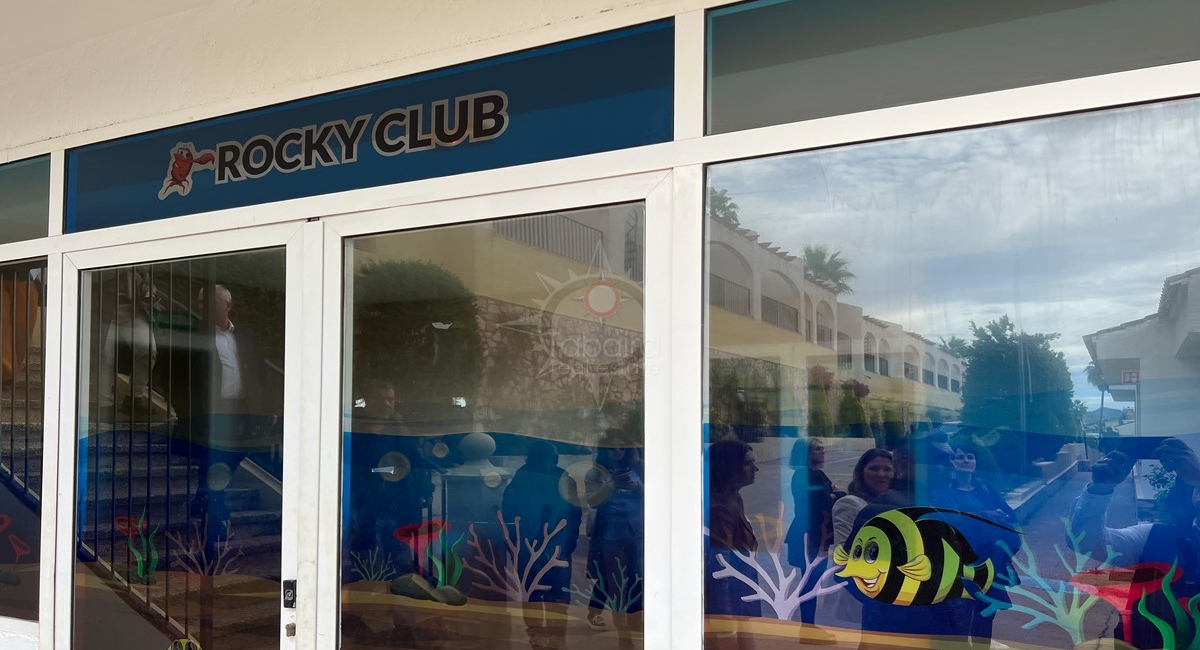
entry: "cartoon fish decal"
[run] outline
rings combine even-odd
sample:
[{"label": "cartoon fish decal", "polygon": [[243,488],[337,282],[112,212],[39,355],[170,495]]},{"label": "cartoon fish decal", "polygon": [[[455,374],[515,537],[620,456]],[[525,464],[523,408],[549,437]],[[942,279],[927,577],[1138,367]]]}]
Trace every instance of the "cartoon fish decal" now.
[{"label": "cartoon fish decal", "polygon": [[975,519],[1006,530],[1011,530],[971,514],[958,511],[927,507],[907,507],[886,511],[868,520],[858,531],[848,551],[840,545],[834,552],[834,562],[843,568],[836,576],[852,579],[861,593],[877,601],[906,606],[923,606],[986,592],[992,585],[996,573],[990,559],[981,561],[962,533],[947,522],[928,517],[937,513],[947,513]]}]

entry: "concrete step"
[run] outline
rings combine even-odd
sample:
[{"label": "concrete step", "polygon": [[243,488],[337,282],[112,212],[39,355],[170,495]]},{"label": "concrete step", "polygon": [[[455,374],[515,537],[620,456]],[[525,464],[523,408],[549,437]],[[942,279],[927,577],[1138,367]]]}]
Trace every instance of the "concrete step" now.
[{"label": "concrete step", "polygon": [[17,392],[16,394],[0,397],[0,410],[21,412],[27,409],[30,411],[41,411],[43,408],[43,396],[40,394],[32,395],[28,395],[23,392]]},{"label": "concrete step", "polygon": [[35,404],[26,405],[23,400],[19,400],[20,404],[15,407],[11,404],[12,400],[0,400],[6,403],[0,404],[0,423],[19,426],[32,425],[41,426],[44,421],[44,412],[39,398]]},{"label": "concrete step", "polygon": [[[86,487],[85,503],[89,517],[97,512],[104,516],[110,513],[124,514],[131,513],[135,516],[146,508],[165,514],[165,508],[169,508],[173,514],[172,519],[187,516],[187,508],[196,486],[194,482],[190,487],[184,481],[172,481],[173,489],[169,492],[147,492],[144,485],[134,485],[132,491],[127,483],[105,484],[101,482],[91,482]],[[252,510],[258,507],[259,495],[257,491],[250,489],[230,489],[225,491],[227,504],[231,511]]]},{"label": "concrete step", "polygon": [[[242,575],[278,578],[280,573],[281,549],[281,535],[242,537],[235,528],[224,556],[229,562],[221,562],[226,574],[232,571]],[[184,531],[171,531],[170,535],[160,530],[153,540],[159,556],[157,571],[184,571],[195,567],[197,562],[210,564],[216,558],[209,558],[204,555],[202,539],[194,528]],[[127,538],[122,535],[81,538],[87,550],[113,569],[117,576],[128,579],[131,571],[136,577],[136,558],[130,550]],[[133,545],[141,551],[141,544],[136,539]]]},{"label": "concrete step", "polygon": [[[273,537],[278,538],[281,534],[281,513],[277,511],[257,510],[233,511],[230,516],[231,526],[238,539],[256,539],[262,537]],[[81,529],[81,538],[85,540],[108,538],[124,539],[124,534],[117,529],[114,522],[104,522],[90,523]],[[179,517],[163,524],[163,518],[147,516],[147,527],[160,526],[160,535],[169,532],[186,535],[193,523],[200,523],[196,519]],[[140,512],[128,516],[135,518],[143,516]]]}]

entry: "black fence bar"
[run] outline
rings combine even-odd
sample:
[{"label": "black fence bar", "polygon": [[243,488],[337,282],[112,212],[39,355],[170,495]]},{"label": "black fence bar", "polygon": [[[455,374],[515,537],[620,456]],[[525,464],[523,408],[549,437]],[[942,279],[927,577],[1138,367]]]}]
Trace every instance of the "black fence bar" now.
[{"label": "black fence bar", "polygon": [[602,231],[557,214],[552,214],[501,220],[494,223],[496,233],[507,238],[540,248],[554,254],[594,267],[599,268],[602,258],[599,256],[604,249],[604,235]]},{"label": "black fence bar", "polygon": [[799,322],[799,310],[784,303],[766,296],[762,296],[762,321],[790,331],[798,332]]},{"label": "black fence bar", "polygon": [[709,303],[735,313],[749,317],[751,313],[751,294],[750,289],[714,274],[709,274]]}]

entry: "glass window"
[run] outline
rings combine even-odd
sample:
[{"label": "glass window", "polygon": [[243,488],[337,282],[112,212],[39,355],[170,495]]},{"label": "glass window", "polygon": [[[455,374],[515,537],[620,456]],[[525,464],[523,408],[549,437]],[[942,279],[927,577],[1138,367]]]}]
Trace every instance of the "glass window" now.
[{"label": "glass window", "polygon": [[44,261],[0,266],[0,488],[0,532],[8,541],[0,550],[0,616],[38,620],[42,489],[44,369],[42,363],[45,324],[42,314],[46,268]]},{"label": "glass window", "polygon": [[1006,0],[1002,2],[959,2],[944,0],[761,0],[709,11],[708,133],[720,133],[1173,63],[1200,59],[1200,41],[1194,37],[1200,21],[1200,5],[1191,0]]},{"label": "glass window", "polygon": [[[1200,99],[1190,99],[715,165],[708,169],[708,194],[737,207],[707,213],[708,275],[732,268],[753,279],[781,273],[805,296],[799,318],[836,331],[837,351],[814,341],[711,299],[707,300],[706,513],[706,647],[723,649],[828,642],[847,648],[902,639],[910,648],[967,642],[1045,648],[1092,647],[1098,638],[1122,648],[1186,647],[1200,642],[1193,618],[1200,599],[1200,432]],[[861,348],[879,367],[843,361]],[[753,304],[765,282],[747,282]]]},{"label": "glass window", "polygon": [[9,243],[48,236],[50,184],[50,163],[48,155],[37,158],[0,165],[0,243]]},{"label": "glass window", "polygon": [[278,645],[281,549],[282,434],[285,256],[282,248],[86,271],[81,279],[78,463],[76,470],[78,559],[75,564],[74,649],[197,647],[207,650],[254,649]]},{"label": "glass window", "polygon": [[[342,647],[348,650],[385,647],[637,649],[642,647],[644,484],[643,441],[643,324],[642,291],[644,206],[624,205],[358,238],[347,242],[345,264],[346,306],[342,518]],[[722,303],[739,310],[749,304],[732,290]]]}]

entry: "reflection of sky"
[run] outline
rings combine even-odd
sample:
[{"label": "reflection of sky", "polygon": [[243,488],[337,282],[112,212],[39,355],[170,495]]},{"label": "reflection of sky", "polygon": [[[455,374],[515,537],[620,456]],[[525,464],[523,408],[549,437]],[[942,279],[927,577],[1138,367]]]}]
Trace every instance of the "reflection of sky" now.
[{"label": "reflection of sky", "polygon": [[727,192],[738,205],[741,223],[785,250],[798,255],[805,244],[822,244],[841,252],[858,278],[844,301],[864,307],[864,313],[898,323],[933,340],[957,336],[970,340],[969,322],[983,323],[1007,313],[1026,332],[1061,332],[1056,348],[1064,352],[1075,382],[1076,396],[1095,408],[1100,397],[1081,375],[1089,358],[1080,337],[1155,312],[1164,278],[1200,265],[1200,99],[1168,103],[718,165],[710,168],[710,184]]}]

